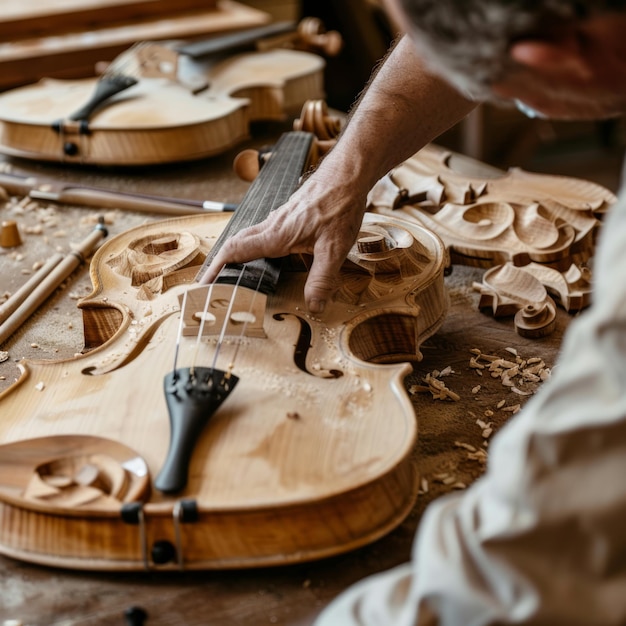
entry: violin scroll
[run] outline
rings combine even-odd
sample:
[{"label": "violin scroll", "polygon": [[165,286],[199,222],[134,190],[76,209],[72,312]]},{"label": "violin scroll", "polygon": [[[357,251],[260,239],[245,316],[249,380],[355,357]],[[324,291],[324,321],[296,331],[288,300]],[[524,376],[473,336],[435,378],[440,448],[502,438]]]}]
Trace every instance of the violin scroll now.
[{"label": "violin scroll", "polygon": [[320,53],[328,57],[337,56],[343,47],[343,38],[337,30],[326,31],[322,21],[315,17],[306,17],[299,22],[294,31],[280,36],[271,37],[257,41],[257,48],[261,50],[279,47],[284,47],[316,53]]},{"label": "violin scroll", "polygon": [[337,31],[326,31],[321,20],[314,17],[307,17],[300,21],[297,28],[297,33],[302,43],[302,48],[314,51],[322,51],[326,56],[333,57],[339,54],[343,46],[343,42],[341,34]]},{"label": "violin scroll", "polygon": [[300,117],[293,122],[293,129],[296,131],[303,131],[312,133],[317,139],[316,144],[319,156],[323,156],[329,150],[333,147],[340,133],[342,125],[341,119],[337,116],[330,116],[327,105],[325,101],[320,99],[306,101],[303,106],[301,112]]},{"label": "violin scroll", "polygon": [[[312,133],[315,138],[312,148],[311,162],[313,166],[334,146],[342,128],[342,120],[337,116],[330,115],[325,101],[321,99],[310,99],[304,103],[299,117],[293,121],[293,130]],[[235,158],[233,168],[238,177],[242,180],[250,182],[256,178],[262,166],[271,156],[271,149],[262,150],[246,149],[239,153]]]}]

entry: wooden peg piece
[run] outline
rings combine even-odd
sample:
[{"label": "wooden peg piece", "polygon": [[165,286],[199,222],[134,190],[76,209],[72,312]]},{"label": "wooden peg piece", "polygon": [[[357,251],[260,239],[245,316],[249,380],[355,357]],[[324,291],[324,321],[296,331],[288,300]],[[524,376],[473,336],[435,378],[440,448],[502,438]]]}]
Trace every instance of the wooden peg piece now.
[{"label": "wooden peg piece", "polygon": [[7,220],[2,222],[0,233],[0,247],[7,248],[17,247],[23,244],[17,223],[12,220]]}]

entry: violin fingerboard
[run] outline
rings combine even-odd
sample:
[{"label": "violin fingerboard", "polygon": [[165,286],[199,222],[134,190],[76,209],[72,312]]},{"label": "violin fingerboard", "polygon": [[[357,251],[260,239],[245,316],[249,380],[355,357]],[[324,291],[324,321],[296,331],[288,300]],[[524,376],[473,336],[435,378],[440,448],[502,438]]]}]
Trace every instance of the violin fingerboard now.
[{"label": "violin fingerboard", "polygon": [[[261,222],[274,210],[283,205],[295,190],[308,163],[313,140],[313,134],[300,131],[284,133],[271,151],[271,155],[239,205],[204,262],[196,278],[198,280],[211,262],[216,252],[227,239],[243,229]],[[280,272],[280,260],[259,260],[245,265],[245,274],[239,283],[254,289],[259,288],[264,294],[274,291]],[[216,282],[238,283],[238,277],[244,266],[232,264],[223,270]]]}]

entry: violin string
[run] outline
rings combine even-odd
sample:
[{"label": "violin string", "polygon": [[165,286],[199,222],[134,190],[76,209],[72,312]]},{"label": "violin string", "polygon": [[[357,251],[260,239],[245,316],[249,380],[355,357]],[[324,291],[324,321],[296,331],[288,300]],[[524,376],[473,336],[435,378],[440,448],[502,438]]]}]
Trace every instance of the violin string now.
[{"label": "violin string", "polygon": [[175,348],[173,370],[173,379],[175,382],[178,378],[177,371],[177,364],[181,342],[182,336],[184,315],[186,308],[187,298],[188,294],[188,290],[185,290],[183,297],[178,328],[176,343]]},{"label": "violin string", "polygon": [[215,283],[211,283],[208,287],[204,306],[196,339],[190,370],[190,375],[193,379],[194,376],[196,363],[203,334],[209,306],[213,289]]},{"label": "violin string", "polygon": [[218,357],[221,350],[226,332],[226,329],[233,309],[237,291],[245,271],[246,265],[245,263],[239,275],[233,289],[232,293],[224,319],[218,340],[211,368],[211,371],[215,369]]},{"label": "violin string", "polygon": [[[243,276],[247,264],[245,264],[240,272],[229,303],[228,309],[216,348],[211,368],[215,369],[216,363],[223,344],[226,328],[231,314],[235,299],[237,290]],[[260,196],[256,198],[255,206],[257,215],[259,212],[264,200],[266,200],[271,191],[276,191],[271,189],[268,184]],[[248,323],[246,320],[239,335],[239,340],[236,345],[232,360],[228,368],[230,370],[234,367],[234,363],[239,351],[242,341],[243,334],[247,327]],[[254,295],[251,301],[248,313],[252,312],[255,297],[260,290],[265,273],[266,267],[264,264],[257,284],[254,290]],[[281,190],[288,173],[284,170],[273,174],[274,180],[279,180],[278,187]]]},{"label": "violin string", "polygon": [[[224,343],[227,327],[231,317],[238,289],[244,274],[247,264],[243,265],[233,289],[217,343],[211,367],[214,370]],[[277,172],[273,173],[274,182],[278,181],[271,190],[269,184],[255,199],[255,214],[259,214],[271,192],[277,196],[276,185],[279,191],[283,189],[288,176],[288,168],[282,168]],[[219,278],[219,274],[208,290],[203,313],[198,334],[196,338],[196,343],[191,370],[192,374],[197,360],[205,323],[211,298],[212,286]],[[248,326],[248,317],[242,326],[229,369],[232,369],[242,343],[242,339]],[[252,314],[255,298],[260,289],[267,267],[263,267],[249,307],[248,313]]]},{"label": "violin string", "polygon": [[[183,295],[183,300],[181,306],[179,323],[178,327],[174,358],[174,364],[173,368],[175,381],[177,378],[177,365],[184,325],[184,319],[187,307],[189,289],[186,289]],[[204,307],[204,313],[201,318],[198,333],[196,337],[195,353],[197,355],[198,348],[203,332],[206,315],[214,283],[212,283],[208,289]],[[190,371],[192,377],[195,366],[195,354]],[[222,269],[218,274],[218,278],[221,273]]]},{"label": "violin string", "polygon": [[[235,348],[231,361],[229,365],[229,370],[233,368],[241,346],[249,323],[247,318],[244,322],[237,342]],[[259,292],[265,272],[265,266],[264,265],[261,273],[249,305],[248,312],[251,317],[253,314],[255,300]]]},{"label": "violin string", "polygon": [[[232,310],[237,290],[244,273],[246,265],[245,264],[240,273],[231,298],[228,309],[218,342],[211,369],[215,369],[216,363],[223,344],[226,329]],[[276,193],[274,188],[272,190],[268,184],[257,199],[255,203],[257,215],[261,207],[271,192]],[[229,368],[231,371],[239,351],[242,341],[243,334],[247,328],[248,322],[246,321],[243,325]],[[278,189],[282,188],[287,177],[287,173],[286,168],[273,174],[274,181],[278,180]],[[253,309],[254,300],[261,287],[262,281],[265,274],[266,266],[264,265],[261,272],[248,312],[251,313]]]}]

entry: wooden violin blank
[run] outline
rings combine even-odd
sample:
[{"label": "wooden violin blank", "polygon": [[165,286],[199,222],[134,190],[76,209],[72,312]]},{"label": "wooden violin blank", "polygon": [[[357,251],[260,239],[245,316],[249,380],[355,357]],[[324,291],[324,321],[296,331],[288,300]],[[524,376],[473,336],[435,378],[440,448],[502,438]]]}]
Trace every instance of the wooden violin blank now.
[{"label": "wooden violin blank", "polygon": [[[394,217],[366,214],[359,239],[341,272],[338,298],[322,317],[307,314],[302,294],[306,273],[284,271],[275,293],[268,294],[262,322],[263,336],[247,336],[236,323],[221,343],[218,335],[182,336],[177,356],[181,366],[210,363],[218,355],[215,367],[238,376],[237,386],[207,423],[193,451],[185,490],[172,495],[142,488],[124,490],[124,481],[139,481],[131,470],[144,462],[149,485],[163,466],[169,441],[169,423],[162,385],[172,366],[181,313],[181,298],[202,262],[200,257],[183,251],[211,249],[230,217],[213,213],[169,220],[135,228],[105,242],[90,264],[94,292],[80,302],[88,335],[104,341],[86,353],[60,362],[22,362],[20,379],[0,396],[0,553],[19,559],[61,567],[102,570],[237,568],[295,563],[337,554],[376,540],[399,524],[412,508],[419,488],[412,454],[417,434],[417,420],[402,383],[412,361],[421,359],[420,344],[441,326],[448,306],[442,278],[446,257],[442,241],[428,230]],[[160,287],[147,300],[119,261],[132,249],[141,251],[151,282],[161,270]],[[209,303],[209,312],[229,306],[222,295]],[[163,560],[163,543],[169,544],[171,557]],[[237,303],[237,288],[226,284]],[[17,458],[18,470],[7,470]]]}]

